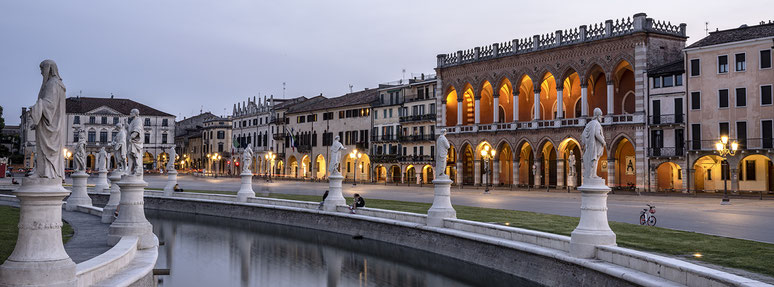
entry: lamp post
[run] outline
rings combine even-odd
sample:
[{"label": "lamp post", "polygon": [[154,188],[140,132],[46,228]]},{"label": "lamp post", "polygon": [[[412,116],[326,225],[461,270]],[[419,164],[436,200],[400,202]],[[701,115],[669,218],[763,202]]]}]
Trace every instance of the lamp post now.
[{"label": "lamp post", "polygon": [[268,152],[270,153],[265,154],[265,158],[269,166],[268,175],[268,181],[270,182],[272,181],[271,177],[273,172],[273,162],[276,156],[277,155],[270,151]]},{"label": "lamp post", "polygon": [[[715,144],[716,150],[721,158],[722,159],[721,166],[721,172],[724,179],[724,194],[720,205],[726,205],[730,204],[730,200],[728,196],[727,181],[730,174],[730,168],[726,159],[726,156],[734,156],[738,148],[738,143],[735,141],[729,144],[729,137],[725,135],[721,137],[720,141]],[[725,164],[726,168],[725,173],[722,168],[722,164]]]},{"label": "lamp post", "polygon": [[204,175],[205,177],[208,170],[211,174],[212,172],[212,163],[211,154],[208,153],[206,156],[207,160],[207,170],[206,170]]},{"label": "lamp post", "polygon": [[353,180],[353,186],[356,186],[357,184],[356,178],[358,170],[358,162],[362,156],[362,153],[357,150],[358,149],[353,149],[353,151],[349,154],[350,158],[354,161],[355,170]]},{"label": "lamp post", "polygon": [[485,189],[484,193],[489,195],[489,185],[490,183],[488,179],[488,175],[489,175],[491,171],[490,164],[490,160],[494,158],[496,151],[489,146],[490,145],[485,145],[481,152],[482,159],[484,159],[485,166],[484,167],[484,175]]}]

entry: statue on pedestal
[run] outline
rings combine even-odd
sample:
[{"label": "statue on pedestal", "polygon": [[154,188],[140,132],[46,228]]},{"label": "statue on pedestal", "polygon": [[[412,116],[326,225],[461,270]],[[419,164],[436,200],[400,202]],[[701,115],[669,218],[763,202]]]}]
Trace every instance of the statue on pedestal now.
[{"label": "statue on pedestal", "polygon": [[584,172],[583,177],[584,183],[589,182],[588,179],[601,179],[597,174],[597,166],[599,162],[598,158],[604,154],[605,141],[602,128],[600,122],[602,115],[601,109],[595,108],[593,112],[593,119],[587,123],[583,131],[581,140],[584,146],[583,162]]},{"label": "statue on pedestal", "polygon": [[86,137],[84,129],[80,129],[76,132],[79,134],[79,139],[75,146],[74,151],[75,151],[73,156],[75,161],[74,171],[86,171],[86,153],[85,149],[86,143]]},{"label": "statue on pedestal", "polygon": [[574,151],[571,150],[569,154],[568,161],[569,166],[569,170],[568,175],[571,176],[575,176],[576,168],[575,166],[576,162]]},{"label": "statue on pedestal", "polygon": [[51,60],[44,60],[40,65],[43,82],[36,102],[30,109],[32,127],[35,131],[35,171],[32,177],[47,178],[64,178],[64,172],[65,160],[62,154],[65,142],[66,114],[65,108],[66,90],[58,71],[56,63]]},{"label": "statue on pedestal", "polygon": [[130,112],[130,118],[131,122],[127,131],[128,137],[128,174],[136,176],[143,176],[143,168],[142,164],[143,154],[142,155],[144,140],[144,131],[142,127],[142,120],[139,116],[139,109],[132,109]]},{"label": "statue on pedestal", "polygon": [[175,163],[177,155],[176,154],[175,146],[174,145],[170,148],[169,153],[169,157],[166,166],[167,171],[174,171],[175,169]]},{"label": "statue on pedestal", "polygon": [[107,171],[107,165],[108,157],[104,147],[102,147],[99,152],[97,158],[97,169],[99,172],[103,172]]},{"label": "statue on pedestal", "polygon": [[126,130],[124,124],[120,123],[115,124],[115,129],[117,132],[113,140],[113,153],[116,160],[116,171],[124,172],[126,168],[126,158],[127,154],[126,145]]},{"label": "statue on pedestal", "polygon": [[336,136],[330,148],[330,164],[328,170],[329,174],[331,175],[335,173],[339,173],[340,174],[339,170],[341,151],[346,149],[340,142],[340,137]]},{"label": "statue on pedestal", "polygon": [[245,173],[252,173],[250,167],[252,164],[252,160],[253,154],[252,145],[250,144],[249,143],[243,152],[242,157],[242,172]]},{"label": "statue on pedestal", "polygon": [[436,177],[439,177],[445,175],[445,171],[447,163],[448,153],[449,148],[451,147],[449,142],[445,136],[447,129],[441,129],[440,134],[436,141],[435,170]]}]

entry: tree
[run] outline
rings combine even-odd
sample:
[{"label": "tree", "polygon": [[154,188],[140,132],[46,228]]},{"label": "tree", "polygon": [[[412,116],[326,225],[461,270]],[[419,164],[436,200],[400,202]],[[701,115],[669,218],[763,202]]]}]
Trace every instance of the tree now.
[{"label": "tree", "polygon": [[4,107],[0,106],[0,133],[5,127],[5,125],[3,115],[3,108]]}]

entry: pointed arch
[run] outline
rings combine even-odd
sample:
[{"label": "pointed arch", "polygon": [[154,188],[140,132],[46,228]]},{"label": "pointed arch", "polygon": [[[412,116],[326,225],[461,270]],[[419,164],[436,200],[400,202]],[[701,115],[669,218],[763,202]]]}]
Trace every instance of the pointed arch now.
[{"label": "pointed arch", "polygon": [[472,86],[467,82],[464,87],[462,99],[462,125],[473,125],[475,118],[475,93]]},{"label": "pointed arch", "polygon": [[513,107],[513,86],[511,82],[507,77],[503,76],[499,82],[498,89],[499,97],[498,108],[498,112],[503,111],[498,117],[500,122],[512,122],[514,114]]},{"label": "pointed arch", "polygon": [[480,124],[490,124],[493,122],[494,114],[496,110],[494,106],[494,93],[492,84],[487,80],[482,83],[480,97],[479,117]]},{"label": "pointed arch", "polygon": [[456,90],[453,85],[447,88],[445,101],[446,105],[446,119],[445,117],[446,126],[456,126],[458,123],[458,117],[457,110],[460,108],[458,104],[458,98]]},{"label": "pointed arch", "polygon": [[534,110],[534,91],[533,82],[532,78],[528,75],[524,74],[519,81],[519,87],[518,91],[519,97],[518,110],[518,121],[530,121],[533,119],[532,114]]},{"label": "pointed arch", "polygon": [[607,114],[607,85],[609,78],[609,76],[601,66],[597,64],[593,64],[589,69],[587,78],[588,96],[588,109],[590,116],[595,108],[600,108],[604,114]]}]

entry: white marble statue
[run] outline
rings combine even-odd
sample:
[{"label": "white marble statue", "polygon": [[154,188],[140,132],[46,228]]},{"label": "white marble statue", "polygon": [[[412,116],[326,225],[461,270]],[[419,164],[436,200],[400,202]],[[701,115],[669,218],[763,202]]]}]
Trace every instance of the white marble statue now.
[{"label": "white marble statue", "polygon": [[97,169],[99,172],[103,172],[107,171],[107,165],[108,157],[104,147],[102,147],[99,152],[97,158]]},{"label": "white marble statue", "polygon": [[138,176],[143,176],[143,168],[142,164],[143,156],[144,132],[142,124],[142,118],[139,117],[139,109],[132,109],[130,112],[130,118],[131,122],[127,131],[128,137],[128,169],[127,174]]},{"label": "white marble statue", "polygon": [[602,112],[600,108],[594,108],[592,120],[587,123],[583,131],[581,140],[584,146],[583,160],[582,163],[585,170],[583,176],[584,182],[588,182],[587,179],[597,179],[601,178],[597,174],[597,166],[599,161],[599,157],[603,155],[605,143],[602,127],[600,123]]},{"label": "white marble statue", "polygon": [[169,152],[169,156],[166,167],[167,171],[171,171],[175,170],[175,163],[177,155],[176,154],[175,145],[174,145],[170,148]]},{"label": "white marble statue", "polygon": [[75,165],[74,166],[75,171],[86,171],[86,153],[85,149],[86,143],[86,137],[84,129],[80,129],[77,131],[79,135],[79,139],[74,148],[74,152],[73,156]]},{"label": "white marble statue", "polygon": [[66,90],[58,71],[56,63],[51,60],[44,60],[40,65],[43,80],[36,103],[29,110],[32,126],[35,131],[35,171],[32,177],[47,178],[64,178],[65,159],[62,153],[64,148],[66,128],[65,94]]},{"label": "white marble statue", "polygon": [[330,163],[328,169],[329,174],[331,175],[335,173],[339,173],[339,169],[341,154],[342,150],[347,150],[340,142],[340,137],[336,136],[330,148]]},{"label": "white marble statue", "polygon": [[574,151],[571,150],[569,154],[568,160],[569,168],[569,176],[574,176],[576,171],[575,168],[576,160],[575,158]]},{"label": "white marble statue", "polygon": [[126,159],[127,153],[126,146],[127,142],[126,137],[126,131],[124,123],[118,123],[115,125],[115,129],[117,132],[113,140],[113,154],[116,161],[116,171],[124,172],[126,168]]},{"label": "white marble statue", "polygon": [[448,152],[451,146],[445,135],[447,133],[446,129],[441,129],[439,137],[437,138],[436,145],[435,172],[437,177],[444,176],[447,164]]},{"label": "white marble statue", "polygon": [[252,160],[253,154],[252,145],[250,144],[249,143],[243,152],[242,157],[242,172],[245,173],[252,173],[250,167],[252,164]]}]

